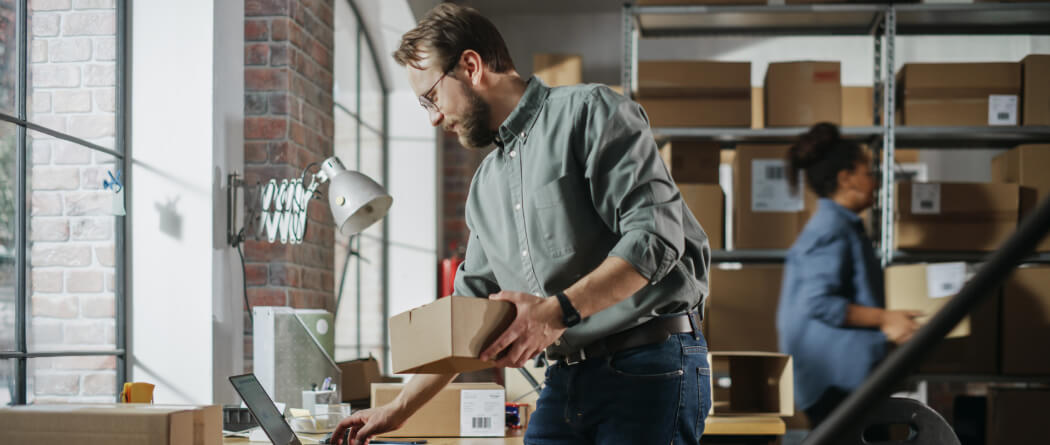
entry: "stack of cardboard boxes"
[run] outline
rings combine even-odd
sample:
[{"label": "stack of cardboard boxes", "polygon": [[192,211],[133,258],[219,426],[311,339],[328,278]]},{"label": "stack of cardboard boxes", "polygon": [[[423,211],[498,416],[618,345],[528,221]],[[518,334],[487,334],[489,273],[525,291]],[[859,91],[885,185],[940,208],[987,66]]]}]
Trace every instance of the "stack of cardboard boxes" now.
[{"label": "stack of cardboard boxes", "polygon": [[740,127],[747,128],[751,126],[751,105],[750,62],[679,61],[638,61],[636,89],[632,93],[645,110],[653,127]]}]

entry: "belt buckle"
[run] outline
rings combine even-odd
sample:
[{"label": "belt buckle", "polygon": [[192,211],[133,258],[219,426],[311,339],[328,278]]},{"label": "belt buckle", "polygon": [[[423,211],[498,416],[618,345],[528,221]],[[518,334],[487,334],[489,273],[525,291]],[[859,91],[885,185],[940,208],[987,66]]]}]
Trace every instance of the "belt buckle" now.
[{"label": "belt buckle", "polygon": [[574,359],[575,354],[568,354],[564,359],[565,363],[570,366],[578,364],[586,360],[587,359],[586,354],[584,349],[578,350],[579,358],[575,360]]}]

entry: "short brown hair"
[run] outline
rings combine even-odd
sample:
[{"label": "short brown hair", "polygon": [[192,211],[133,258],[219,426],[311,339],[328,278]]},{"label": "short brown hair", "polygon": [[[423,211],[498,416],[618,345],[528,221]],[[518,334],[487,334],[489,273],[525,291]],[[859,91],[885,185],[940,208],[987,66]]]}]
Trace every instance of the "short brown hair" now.
[{"label": "short brown hair", "polygon": [[447,2],[438,5],[428,12],[416,27],[403,35],[399,48],[393,54],[395,61],[402,66],[408,65],[418,69],[423,69],[419,64],[424,52],[431,52],[444,71],[452,70],[456,65],[461,54],[467,50],[474,50],[479,54],[487,67],[494,72],[501,73],[515,69],[505,42],[494,24],[472,8]]}]

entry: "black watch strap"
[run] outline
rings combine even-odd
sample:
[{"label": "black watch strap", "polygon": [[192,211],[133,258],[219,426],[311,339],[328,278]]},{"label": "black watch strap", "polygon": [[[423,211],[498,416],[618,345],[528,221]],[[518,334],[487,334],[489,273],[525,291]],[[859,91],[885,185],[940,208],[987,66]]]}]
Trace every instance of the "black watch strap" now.
[{"label": "black watch strap", "polygon": [[555,296],[557,298],[562,310],[562,322],[568,329],[580,323],[581,319],[579,312],[573,307],[570,301],[564,292],[557,292]]}]

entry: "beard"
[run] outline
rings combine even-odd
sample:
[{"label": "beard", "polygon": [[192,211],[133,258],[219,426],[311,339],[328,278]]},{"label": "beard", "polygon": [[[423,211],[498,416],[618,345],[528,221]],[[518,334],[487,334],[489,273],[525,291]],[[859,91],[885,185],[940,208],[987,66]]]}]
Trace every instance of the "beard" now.
[{"label": "beard", "polygon": [[485,148],[492,144],[495,140],[496,132],[491,129],[491,107],[483,98],[472,89],[461,83],[462,89],[468,100],[468,108],[463,119],[458,124],[458,138],[461,144],[467,148],[477,150]]}]

